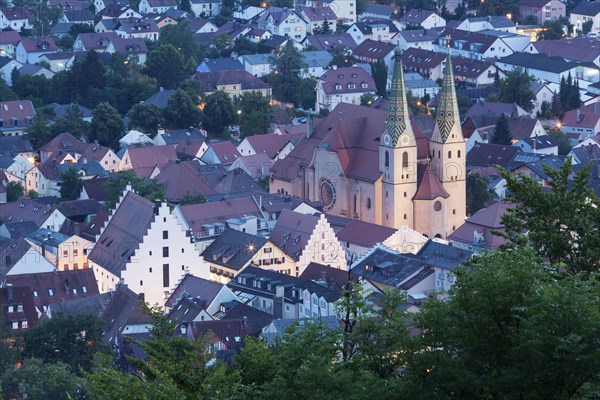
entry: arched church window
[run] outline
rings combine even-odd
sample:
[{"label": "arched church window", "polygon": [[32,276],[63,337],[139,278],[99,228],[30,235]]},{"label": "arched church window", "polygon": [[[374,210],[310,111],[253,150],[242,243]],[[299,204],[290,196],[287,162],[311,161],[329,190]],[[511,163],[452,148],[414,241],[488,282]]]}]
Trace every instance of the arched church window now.
[{"label": "arched church window", "polygon": [[461,156],[461,152],[459,149],[457,152],[457,157],[460,158]]},{"label": "arched church window", "polygon": [[451,151],[448,151],[448,157],[450,160],[451,156]]},{"label": "arched church window", "polygon": [[387,151],[385,151],[385,166],[386,168],[389,167],[389,152]]},{"label": "arched church window", "polygon": [[408,166],[408,153],[406,152],[404,152],[402,156],[402,166],[403,168],[407,168]]},{"label": "arched church window", "polygon": [[366,203],[367,209],[371,209],[371,200],[368,196],[367,199],[367,205]]},{"label": "arched church window", "polygon": [[438,159],[441,158],[441,151],[438,151]]}]

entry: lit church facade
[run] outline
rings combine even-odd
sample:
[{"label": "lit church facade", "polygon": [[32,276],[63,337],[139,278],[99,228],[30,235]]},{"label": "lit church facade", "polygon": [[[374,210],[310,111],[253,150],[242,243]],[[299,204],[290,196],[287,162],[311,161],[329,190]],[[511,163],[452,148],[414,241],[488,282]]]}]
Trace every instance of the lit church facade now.
[{"label": "lit church facade", "polygon": [[464,222],[466,215],[466,143],[461,130],[450,55],[447,59],[439,107],[436,111],[434,131],[430,140],[410,121],[400,53],[396,53],[388,111],[342,103],[314,127],[309,121],[306,136],[285,159],[277,161],[274,167],[270,187],[272,193],[282,193],[323,202],[325,212],[332,214],[379,224],[399,229],[406,226],[428,236],[445,238]]}]

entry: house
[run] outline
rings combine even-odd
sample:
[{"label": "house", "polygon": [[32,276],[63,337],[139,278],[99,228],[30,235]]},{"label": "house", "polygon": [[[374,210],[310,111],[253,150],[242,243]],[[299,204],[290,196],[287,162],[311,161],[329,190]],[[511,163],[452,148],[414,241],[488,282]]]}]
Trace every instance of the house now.
[{"label": "house", "polygon": [[208,148],[201,157],[201,161],[207,164],[221,164],[225,166],[231,165],[237,158],[241,157],[241,155],[231,141],[223,141],[225,142],[211,143]]},{"label": "house", "polygon": [[19,33],[15,31],[4,31],[0,37],[0,56],[5,57],[14,57],[16,52],[16,48],[21,39]]},{"label": "house", "polygon": [[443,67],[445,64],[446,56],[442,53],[435,52],[428,50],[413,48],[409,48],[402,53],[402,62],[405,70],[419,73],[421,76],[435,81],[443,76]]},{"label": "house", "polygon": [[322,33],[322,29],[326,26],[328,26],[331,32],[336,32],[337,24],[337,17],[334,11],[331,7],[325,7],[321,6],[319,7],[305,7],[301,9],[301,16],[307,23],[307,33],[312,34],[320,32]]},{"label": "house", "polygon": [[110,54],[119,53],[125,57],[127,62],[132,62],[142,66],[144,65],[147,57],[148,49],[144,40],[140,38],[117,38],[110,41],[105,51]]},{"label": "house", "polygon": [[[171,293],[169,297],[164,304],[166,312],[174,311],[176,307],[184,299],[190,299],[202,307],[203,314],[208,319],[212,319],[214,315],[218,313],[222,304],[235,301],[239,301],[239,298],[225,285],[189,274],[183,277],[183,278]],[[201,318],[196,319],[201,321]]]},{"label": "house", "polygon": [[337,316],[336,303],[340,299],[341,294],[308,279],[303,279],[269,270],[263,269],[253,266],[247,267],[226,285],[238,296],[245,300],[245,304],[278,318],[296,318]]},{"label": "house", "polygon": [[342,46],[349,49],[353,49],[358,45],[349,33],[342,33],[339,34],[310,35],[306,37],[304,41],[301,43],[303,48],[313,47],[317,50],[332,52],[334,50],[339,46]]},{"label": "house", "polygon": [[36,64],[25,64],[20,68],[18,70],[20,76],[42,76],[46,78],[46,79],[50,79],[54,76],[54,72],[50,71],[50,70],[40,65]]},{"label": "house", "polygon": [[303,79],[310,78],[318,78],[323,75],[328,68],[332,61],[333,57],[329,52],[325,51],[302,51],[301,54],[303,60],[307,67],[301,71],[301,76]]},{"label": "house", "polygon": [[5,331],[10,330],[14,332],[24,331],[34,327],[38,321],[38,315],[35,306],[32,293],[29,287],[7,285],[4,287],[0,287],[0,303],[2,306],[2,319],[0,323]]},{"label": "house", "polygon": [[125,152],[118,166],[118,171],[121,171],[133,169],[138,177],[150,178],[155,176],[161,168],[178,159],[175,148],[176,147],[169,145],[157,146],[128,147]]},{"label": "house", "polygon": [[363,68],[357,67],[348,67],[340,68],[334,67],[323,74],[317,82],[316,91],[317,95],[316,98],[315,111],[318,113],[321,109],[332,110],[340,103],[360,104],[361,96],[368,94],[375,95],[377,90],[373,79]]},{"label": "house", "polygon": [[43,197],[35,199],[26,199],[20,198],[18,201],[4,204],[0,208],[0,220],[8,222],[18,222],[31,221],[35,223],[38,228],[42,227],[54,231],[59,231],[66,218],[56,207],[56,201],[59,199],[48,197]]},{"label": "house", "polygon": [[432,11],[420,9],[411,9],[399,19],[403,30],[407,30],[407,28],[412,27],[421,27],[427,29],[442,27],[446,27],[446,22],[444,18]]},{"label": "house", "polygon": [[101,16],[102,19],[119,19],[132,17],[137,18],[142,18],[142,14],[135,10],[129,5],[122,5],[115,3],[108,7],[104,8],[99,12],[96,13]]},{"label": "house", "polygon": [[23,64],[9,57],[4,56],[0,56],[0,79],[4,79],[4,81],[10,85],[12,85],[12,71],[17,68],[17,70],[23,66]]},{"label": "house", "polygon": [[345,31],[350,34],[356,43],[359,44],[368,39],[375,41],[391,42],[394,41],[399,31],[398,27],[389,19],[367,18],[355,23]]},{"label": "house", "polygon": [[361,15],[361,17],[366,17],[386,19],[390,19],[397,14],[398,10],[393,7],[389,6],[374,4],[368,4],[365,11]]},{"label": "house", "polygon": [[256,54],[242,55],[237,58],[247,72],[257,77],[261,77],[270,74],[272,71],[272,65],[271,60],[274,54],[269,53],[265,54]]},{"label": "house", "polygon": [[[260,154],[265,154],[270,160],[282,159],[293,149],[294,143],[303,138],[303,133],[286,135],[279,135],[274,133],[274,134],[253,135],[245,137],[240,143],[237,148],[241,156],[246,156]],[[286,147],[291,144],[291,148]]]},{"label": "house", "polygon": [[82,33],[78,34],[73,45],[74,51],[88,51],[93,50],[97,52],[104,52],[110,43],[110,42],[119,39],[118,33],[110,31],[111,32],[91,33]]},{"label": "house", "polygon": [[588,21],[592,21],[592,25],[591,32],[600,32],[600,3],[593,1],[581,1],[570,10],[569,21],[571,24],[575,26],[577,30],[582,31],[583,23]]},{"label": "house", "polygon": [[252,74],[244,70],[235,70],[233,71],[226,71],[202,73],[195,73],[192,78],[200,83],[202,89],[205,95],[209,95],[218,90],[222,90],[226,92],[233,98],[240,96],[244,93],[258,91],[264,96],[270,99],[272,91],[271,86],[267,84]]},{"label": "house", "polygon": [[561,129],[569,138],[571,143],[574,145],[594,136],[600,132],[600,103],[595,103],[590,105],[581,107],[578,109],[568,111],[563,118],[561,125]]},{"label": "house", "polygon": [[90,266],[94,271],[101,292],[113,290],[120,283],[124,283],[149,304],[162,304],[181,279],[188,273],[206,279],[209,275],[208,267],[199,256],[186,232],[171,213],[166,203],[154,204],[128,189],[126,189],[102,230],[88,258]]},{"label": "house", "polygon": [[478,32],[486,30],[494,30],[503,32],[516,33],[516,25],[509,17],[502,15],[500,16],[494,16],[472,17],[467,18],[455,27],[458,29],[473,32]]},{"label": "house", "polygon": [[590,63],[568,62],[564,58],[557,56],[550,57],[545,54],[515,53],[497,60],[494,62],[500,69],[506,72],[517,68],[521,68],[530,75],[535,76],[538,80],[559,83],[563,77],[566,79],[570,74],[573,78],[589,82],[598,82],[600,78],[600,68]]},{"label": "house", "polygon": [[141,0],[138,8],[140,13],[145,14],[151,14],[149,13],[157,14],[161,14],[165,12],[170,9],[177,9],[178,5],[175,0]]},{"label": "house", "polygon": [[356,5],[355,1],[339,0],[309,0],[305,2],[307,7],[330,7],[335,13],[338,18],[338,24],[346,25],[350,25],[357,21]]},{"label": "house", "polygon": [[373,247],[379,243],[385,243],[397,230],[392,228],[357,220],[352,220],[335,234],[340,242],[346,249],[348,259],[359,257],[368,251]]},{"label": "house", "polygon": [[92,118],[92,111],[88,108],[76,103],[64,104],[52,103],[46,106],[53,111],[54,115],[50,120],[55,122],[68,117],[70,112],[74,111],[80,113],[82,121],[91,122]]},{"label": "house", "polygon": [[530,87],[536,97],[533,103],[534,107],[530,114],[530,115],[535,116],[541,111],[542,105],[545,102],[551,104],[555,93],[551,90],[547,84],[535,81],[530,81]]},{"label": "house", "polygon": [[244,68],[241,62],[234,58],[220,58],[216,59],[207,59],[201,62],[196,69],[196,72],[202,72],[200,73],[209,72],[229,71],[236,70],[243,70]]},{"label": "house", "polygon": [[340,269],[347,269],[346,255],[345,248],[341,246],[332,227],[323,214],[319,216],[307,215],[285,209],[281,213],[271,233],[270,240],[296,261],[296,270],[293,275],[299,276],[310,262],[316,262]]},{"label": "house", "polygon": [[272,33],[264,29],[254,27],[244,34],[244,37],[254,43],[260,43],[265,42],[273,37]]},{"label": "house", "polygon": [[33,64],[38,62],[42,54],[58,52],[58,48],[51,37],[42,37],[35,39],[23,37],[16,48],[16,60],[24,64],[26,63]]},{"label": "house", "polygon": [[123,149],[128,147],[137,146],[145,146],[154,144],[153,140],[143,133],[139,131],[132,129],[125,134],[119,141],[120,148]]},{"label": "house", "polygon": [[143,104],[148,105],[153,105],[157,107],[162,110],[168,105],[168,101],[171,96],[175,94],[175,90],[171,89],[164,89],[160,87],[159,91],[151,96],[147,99],[142,102]]},{"label": "house", "polygon": [[[600,159],[600,146],[596,144],[596,145],[589,144],[587,145],[583,145],[584,141],[571,149],[571,150],[567,155],[567,157],[571,157],[573,164],[577,164],[586,165],[589,163]],[[590,142],[590,139],[586,140]]]},{"label": "house", "polygon": [[4,7],[0,8],[0,30],[10,29],[19,32],[23,30],[23,29],[28,30],[33,29],[33,17],[27,8],[23,6],[19,6],[15,7]]},{"label": "house", "polygon": [[13,240],[0,239],[0,250],[3,256],[0,260],[0,275],[3,279],[8,276],[32,273],[36,273],[53,272],[57,271],[55,266],[49,261],[38,251],[34,248],[21,236]]},{"label": "house", "polygon": [[497,77],[500,78],[504,76],[503,72],[499,71],[498,67],[492,63],[485,61],[460,57],[457,57],[452,60],[453,62],[454,75],[456,80],[466,86],[473,87],[487,85],[493,85]]},{"label": "house", "polygon": [[36,111],[31,101],[27,100],[17,100],[13,101],[6,101],[0,102],[0,131],[3,135],[12,136],[23,134],[31,123],[36,115]]},{"label": "house", "polygon": [[218,31],[218,27],[209,21],[201,18],[189,18],[189,29],[194,33],[210,33]]},{"label": "house", "polygon": [[528,16],[534,16],[536,19],[538,24],[543,25],[548,20],[555,20],[566,16],[566,4],[558,0],[518,0],[519,14],[521,20],[525,20]]},{"label": "house", "polygon": [[290,327],[293,327],[295,332],[314,326],[314,324],[325,325],[328,329],[337,330],[340,326],[340,321],[337,316],[331,316],[327,317],[305,318],[300,319],[296,318],[284,319],[275,319],[269,324],[263,328],[260,338],[266,343],[273,346],[276,343],[289,331]]},{"label": "house", "polygon": [[388,68],[388,72],[393,70],[395,49],[395,45],[391,43],[379,42],[369,39],[367,39],[361,43],[355,48],[353,50],[353,54],[356,59],[362,62],[371,64],[376,62],[383,61]]},{"label": "house", "polygon": [[154,20],[150,18],[135,18],[132,17],[124,19],[119,19],[117,25],[114,30],[121,38],[135,38],[146,39],[152,41],[157,41],[160,34],[160,30]]},{"label": "house", "polygon": [[293,9],[274,7],[270,7],[257,16],[256,21],[258,28],[268,30],[274,35],[278,35],[288,37],[298,42],[302,42],[306,36],[307,30],[307,23],[299,13]]},{"label": "house", "polygon": [[212,187],[218,194],[209,197],[209,201],[218,201],[230,197],[235,197],[253,195],[259,196],[267,194],[265,189],[244,171],[240,169],[229,170],[229,167],[222,164],[214,164],[210,165],[203,165],[199,167],[202,175],[208,185]]},{"label": "house", "polygon": [[547,135],[542,136],[528,137],[521,139],[513,140],[513,146],[519,147],[523,152],[528,153],[538,154],[553,155],[558,155],[558,145],[551,137]]},{"label": "house", "polygon": [[268,232],[268,226],[260,208],[259,203],[260,199],[256,199],[251,196],[233,198],[200,204],[188,205],[178,205],[174,208],[173,213],[186,231],[189,231],[194,238],[197,250],[202,253],[217,236],[223,233],[227,227],[231,228],[238,227],[232,223],[230,226],[227,222],[229,220],[239,220],[246,219],[248,222],[246,229],[248,233],[264,235]]},{"label": "house", "polygon": [[597,40],[593,38],[563,38],[565,39],[534,41],[528,46],[525,51],[534,54],[541,53],[552,57],[555,56],[561,57],[568,61],[587,63],[592,63],[600,67],[600,47]]},{"label": "house", "polygon": [[441,29],[418,29],[414,30],[401,31],[396,35],[395,40],[402,51],[405,51],[411,48],[415,48],[420,49],[433,51],[433,44],[439,37],[442,31]]},{"label": "house", "polygon": [[295,261],[271,241],[263,237],[230,228],[226,228],[201,254],[204,259],[210,266],[210,280],[226,284],[241,272],[249,265],[274,271],[282,274],[295,275]]},{"label": "house", "polygon": [[[26,175],[34,166],[33,160],[34,161],[33,157],[25,157],[21,154],[17,154],[14,158],[14,162],[3,171],[8,182],[13,181],[19,182],[25,187],[25,183]],[[4,144],[0,144],[1,147]]]},{"label": "house", "polygon": [[475,143],[471,150],[467,154],[467,170],[471,170],[479,168],[491,167],[497,165],[506,169],[511,164],[519,152],[519,148],[514,146],[482,143]]},{"label": "house", "polygon": [[264,153],[257,154],[238,157],[229,168],[229,170],[241,169],[254,179],[265,178],[270,177],[271,171],[275,161],[270,158]]},{"label": "house", "polygon": [[39,58],[40,62],[45,62],[50,66],[50,70],[54,73],[63,71],[71,68],[76,59],[85,54],[85,52],[60,52],[56,53],[50,53],[44,54]]},{"label": "house", "polygon": [[16,287],[26,287],[30,289],[32,294],[36,312],[39,317],[48,317],[49,313],[49,309],[52,304],[59,303],[65,301],[80,300],[90,296],[95,296],[99,294],[93,271],[89,269],[84,270],[80,270],[53,272],[30,273],[6,276],[6,284]]},{"label": "house", "polygon": [[505,42],[503,38],[493,35],[479,32],[471,32],[453,28],[452,30],[448,28],[443,31],[434,44],[434,51],[446,53],[450,47],[451,56],[458,56],[480,60],[482,59],[502,57],[512,54],[515,51]]},{"label": "house", "polygon": [[537,181],[539,185],[545,188],[551,188],[550,183],[550,177],[544,168],[548,167],[552,170],[557,170],[564,165],[566,158],[564,157],[553,155],[549,155],[532,161],[516,162],[512,165],[511,171],[513,175],[523,174]]},{"label": "house", "polygon": [[109,174],[98,161],[92,161],[84,163],[75,161],[71,155],[60,152],[56,156],[51,158],[45,163],[34,166],[26,175],[26,183],[25,188],[27,191],[34,190],[43,196],[53,196],[60,197],[60,191],[62,175],[70,169],[74,169],[83,180],[99,177],[105,177]]},{"label": "house", "polygon": [[529,114],[515,103],[500,103],[494,102],[478,101],[471,106],[465,115],[464,120],[461,126],[464,133],[465,137],[469,138],[475,130],[487,127],[494,126],[499,116],[503,114],[508,117],[524,116]]},{"label": "house", "polygon": [[155,22],[156,22],[158,27],[162,30],[165,26],[172,25],[177,25],[181,21],[190,18],[191,15],[187,12],[182,10],[174,9],[171,8],[164,12],[154,17]]},{"label": "house", "polygon": [[60,271],[87,269],[88,265],[87,255],[92,246],[91,242],[77,235],[70,236],[62,234],[58,232],[43,228],[41,228],[36,231],[29,234],[25,238],[31,246],[39,252]]},{"label": "house", "polygon": [[94,25],[94,15],[89,9],[86,8],[82,9],[67,9],[63,10],[63,13],[59,22],[63,23],[84,24],[92,26]]},{"label": "house", "polygon": [[[94,161],[97,161],[105,170],[113,172],[117,170],[119,162],[118,156],[110,149],[104,146],[99,145],[95,143],[84,143],[68,133],[61,133],[39,149],[40,153],[40,160],[42,164],[46,163],[53,155],[57,160],[62,162],[67,155],[71,157],[73,161],[81,162],[83,164]],[[62,152],[60,159],[57,159],[57,153]]]},{"label": "house", "polygon": [[221,10],[221,2],[217,0],[191,0],[191,11],[197,16],[201,18],[208,18],[213,17],[219,14]]}]

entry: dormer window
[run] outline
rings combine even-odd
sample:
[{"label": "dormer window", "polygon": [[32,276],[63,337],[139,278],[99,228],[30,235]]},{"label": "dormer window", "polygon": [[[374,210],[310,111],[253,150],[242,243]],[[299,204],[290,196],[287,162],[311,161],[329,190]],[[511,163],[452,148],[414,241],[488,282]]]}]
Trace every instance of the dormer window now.
[{"label": "dormer window", "polygon": [[368,84],[367,83],[363,83],[362,82],[361,87],[365,89],[368,88]]},{"label": "dormer window", "polygon": [[348,88],[351,89],[355,89],[356,85],[355,87],[355,84],[351,83],[349,85],[348,83]]},{"label": "dormer window", "polygon": [[336,90],[341,90],[342,86],[340,84],[336,84],[335,87]]}]

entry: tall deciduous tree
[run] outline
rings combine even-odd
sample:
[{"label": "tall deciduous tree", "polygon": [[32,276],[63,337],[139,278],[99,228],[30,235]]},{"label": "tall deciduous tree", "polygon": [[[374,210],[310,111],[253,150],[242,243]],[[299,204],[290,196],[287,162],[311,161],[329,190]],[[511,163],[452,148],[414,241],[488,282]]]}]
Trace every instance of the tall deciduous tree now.
[{"label": "tall deciduous tree", "polygon": [[235,107],[239,112],[240,133],[243,137],[254,134],[263,134],[268,132],[270,122],[273,112],[268,98],[264,96],[259,92],[255,91],[251,92],[245,93],[237,99]]},{"label": "tall deciduous tree", "polygon": [[108,103],[101,103],[94,109],[92,123],[91,121],[89,132],[89,140],[93,141],[97,140],[100,144],[117,150],[119,146],[119,140],[122,136],[124,132],[124,124],[122,119],[117,110]]},{"label": "tall deciduous tree", "polygon": [[206,98],[204,113],[203,127],[207,132],[215,134],[221,134],[227,126],[232,124],[236,120],[236,115],[231,97],[226,92],[219,90],[208,96]]},{"label": "tall deciduous tree", "polygon": [[356,61],[352,53],[352,50],[342,44],[338,44],[331,53],[332,55],[332,60],[329,65],[331,66],[335,65],[339,67],[343,67],[352,66]]},{"label": "tall deciduous tree", "polygon": [[147,58],[144,69],[145,73],[157,80],[160,86],[164,88],[171,89],[177,88],[185,76],[184,58],[182,53],[170,43],[165,45],[160,45],[157,49],[150,52]]},{"label": "tall deciduous tree", "polygon": [[301,73],[307,66],[300,53],[296,48],[291,40],[288,40],[286,44],[277,55],[271,58],[271,62],[273,69],[272,73],[263,78],[273,86],[273,96],[280,100],[291,102],[298,106],[301,101],[300,92],[300,88],[302,84]]},{"label": "tall deciduous tree", "polygon": [[181,89],[179,89],[169,98],[167,106],[163,111],[163,117],[166,126],[173,129],[196,127],[202,122],[203,114],[199,107],[199,100],[197,95],[193,95],[188,91]]},{"label": "tall deciduous tree", "polygon": [[152,201],[165,199],[165,194],[164,187],[155,181],[147,178],[140,178],[136,175],[134,170],[127,170],[116,173],[106,184],[107,198],[106,204],[108,208],[113,208],[125,189],[127,185],[131,185],[132,189],[138,194]]},{"label": "tall deciduous tree", "polygon": [[600,237],[597,233],[600,229],[600,200],[589,186],[589,166],[577,171],[571,181],[572,169],[571,158],[567,158],[564,165],[556,170],[545,166],[550,191],[540,186],[536,180],[524,175],[514,176],[507,171],[501,173],[507,184],[508,199],[517,205],[503,217],[502,221],[506,228],[506,233],[501,236],[507,238],[512,246],[531,245],[539,254],[557,267],[565,266],[572,272],[589,272],[598,270],[600,257]]},{"label": "tall deciduous tree", "polygon": [[75,200],[79,198],[83,185],[82,179],[81,177],[75,168],[70,168],[62,174],[61,181],[61,185],[60,189],[61,199],[66,201],[71,200]]},{"label": "tall deciduous tree", "polygon": [[162,111],[158,107],[153,104],[147,104],[137,103],[132,108],[128,115],[130,118],[130,127],[134,129],[138,129],[147,134],[153,135],[157,133],[157,127],[163,123]]},{"label": "tall deciduous tree", "polygon": [[500,80],[500,93],[499,98],[501,102],[510,103],[516,103],[529,113],[533,109],[536,98],[530,86],[532,78],[522,68],[516,68],[507,72],[506,77]]},{"label": "tall deciduous tree", "polygon": [[386,94],[387,84],[388,70],[387,66],[383,60],[380,60],[370,65],[372,68],[372,76],[375,82],[376,87],[378,96],[385,96]]},{"label": "tall deciduous tree", "polygon": [[34,149],[38,149],[44,145],[50,140],[54,137],[52,131],[52,130],[49,126],[49,121],[47,117],[42,113],[38,113],[34,118],[31,124],[27,127],[27,131],[29,139]]},{"label": "tall deciduous tree", "polygon": [[505,114],[501,114],[498,118],[492,134],[491,143],[495,144],[510,145],[512,144],[512,135],[508,119]]},{"label": "tall deciduous tree", "polygon": [[7,196],[7,200],[8,202],[12,202],[16,201],[21,197],[23,197],[24,193],[24,189],[23,185],[19,182],[15,181],[10,181],[7,185],[6,190]]},{"label": "tall deciduous tree", "polygon": [[489,179],[481,175],[472,173],[467,176],[466,184],[467,188],[467,209],[470,216],[481,209],[489,206],[494,201],[495,197],[494,193],[488,189]]}]

